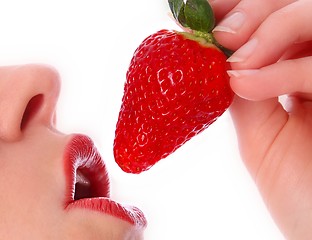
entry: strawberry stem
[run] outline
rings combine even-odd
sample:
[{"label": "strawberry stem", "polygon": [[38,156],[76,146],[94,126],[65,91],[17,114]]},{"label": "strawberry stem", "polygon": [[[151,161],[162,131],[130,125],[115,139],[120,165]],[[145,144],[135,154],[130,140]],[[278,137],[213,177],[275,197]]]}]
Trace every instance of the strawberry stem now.
[{"label": "strawberry stem", "polygon": [[208,42],[213,44],[219,48],[229,58],[234,52],[220,45],[214,37],[212,31],[215,26],[215,17],[212,9],[210,5],[207,0],[186,0],[186,2],[183,0],[168,0],[169,5],[174,18],[185,28],[190,29],[195,36],[204,38]]},{"label": "strawberry stem", "polygon": [[192,31],[191,33],[187,32],[181,32],[181,34],[182,34],[188,38],[196,41],[203,44],[204,45],[208,43],[211,44],[215,45],[218,48],[228,57],[230,57],[233,53],[233,51],[228,49],[224,47],[220,44],[217,41],[214,37],[212,33],[205,33],[197,31]]},{"label": "strawberry stem", "polygon": [[228,58],[235,52],[231,50],[227,48],[226,48],[220,44],[218,42],[214,37],[212,33],[210,35],[213,40],[212,40],[214,45],[216,45],[226,56]]},{"label": "strawberry stem", "polygon": [[210,5],[207,0],[187,0],[185,4],[183,0],[168,0],[169,5],[175,19],[184,27],[189,28],[196,31],[205,32],[211,32],[215,25],[215,19],[213,11]]}]

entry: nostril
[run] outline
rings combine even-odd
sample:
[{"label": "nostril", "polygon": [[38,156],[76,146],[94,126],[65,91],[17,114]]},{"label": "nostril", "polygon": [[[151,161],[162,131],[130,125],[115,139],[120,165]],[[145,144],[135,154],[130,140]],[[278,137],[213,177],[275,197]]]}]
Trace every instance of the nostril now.
[{"label": "nostril", "polygon": [[41,104],[42,106],[43,98],[43,94],[39,94],[31,98],[27,105],[23,115],[20,128],[21,128],[21,130],[25,129],[25,128],[31,119],[33,118],[40,108]]}]

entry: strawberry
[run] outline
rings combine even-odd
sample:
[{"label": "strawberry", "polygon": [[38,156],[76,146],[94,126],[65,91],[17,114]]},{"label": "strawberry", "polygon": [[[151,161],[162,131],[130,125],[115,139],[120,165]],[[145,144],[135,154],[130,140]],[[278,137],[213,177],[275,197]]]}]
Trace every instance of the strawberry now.
[{"label": "strawberry", "polygon": [[211,34],[214,24],[214,18],[212,10],[207,0],[189,0],[185,3],[181,0],[169,0],[169,4],[174,17],[186,32],[180,32],[168,30],[162,30],[155,33],[146,38],[135,51],[126,76],[127,80],[124,87],[124,94],[115,133],[114,148],[114,156],[117,163],[125,172],[134,173],[139,173],[147,170],[161,159],[165,158],[193,137],[204,130],[223,114],[230,105],[234,95],[229,85],[229,78],[226,72],[229,67],[226,61],[229,51],[218,44]]}]

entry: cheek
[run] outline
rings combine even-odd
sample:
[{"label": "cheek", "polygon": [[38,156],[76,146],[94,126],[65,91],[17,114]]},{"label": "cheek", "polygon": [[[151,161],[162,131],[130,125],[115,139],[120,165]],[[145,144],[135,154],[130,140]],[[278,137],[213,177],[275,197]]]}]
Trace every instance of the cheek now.
[{"label": "cheek", "polygon": [[[0,198],[0,211],[1,215],[0,226],[0,236],[4,233],[9,234],[10,238],[4,238],[7,239],[34,239],[34,236],[38,236],[38,239],[46,239],[42,236],[48,236],[56,231],[55,226],[61,219],[63,209],[60,206],[58,197],[54,196],[50,194],[47,187],[43,186],[42,182],[36,180],[28,175],[24,174],[18,173],[18,177],[13,177],[7,176],[7,180],[3,182],[1,178],[5,175],[1,175]],[[21,234],[20,238],[16,236]],[[26,168],[24,172],[28,172]],[[41,190],[45,188],[45,192]],[[17,232],[16,229],[20,229]]]},{"label": "cheek", "polygon": [[[0,224],[0,237],[4,233],[10,234],[12,237],[4,239],[35,239],[30,236],[44,236],[58,232],[55,228],[58,222],[62,221],[64,190],[65,185],[62,181],[62,177],[52,170],[54,166],[47,164],[45,168],[43,165],[36,164],[32,164],[25,154],[20,157],[11,155],[13,159],[6,157],[4,161],[0,153],[0,158],[2,162],[0,165],[0,213],[1,217]],[[17,234],[23,234],[20,238],[16,237]],[[40,237],[37,239],[46,239],[48,238]],[[47,173],[55,173],[53,176]],[[18,227],[19,231],[15,231]]]}]

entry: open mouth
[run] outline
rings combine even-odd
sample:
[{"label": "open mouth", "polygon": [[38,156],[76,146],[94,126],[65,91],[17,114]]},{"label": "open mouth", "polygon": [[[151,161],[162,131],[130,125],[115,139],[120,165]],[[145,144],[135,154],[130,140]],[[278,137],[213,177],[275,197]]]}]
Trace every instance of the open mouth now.
[{"label": "open mouth", "polygon": [[108,174],[104,162],[92,141],[89,137],[82,135],[74,135],[65,149],[64,158],[64,165],[66,180],[66,186],[65,209],[69,210],[73,208],[81,208],[96,211],[116,217],[138,227],[146,227],[146,220],[142,211],[135,207],[131,206],[125,206],[110,199],[110,186]]}]

